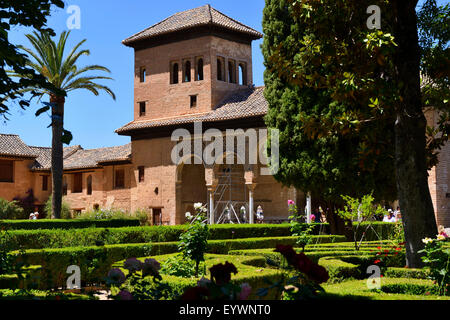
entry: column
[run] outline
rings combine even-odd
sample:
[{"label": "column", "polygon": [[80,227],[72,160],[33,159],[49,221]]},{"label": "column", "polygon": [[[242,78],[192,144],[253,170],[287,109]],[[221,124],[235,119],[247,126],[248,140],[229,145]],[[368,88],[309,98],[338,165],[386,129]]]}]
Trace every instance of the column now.
[{"label": "column", "polygon": [[210,225],[215,224],[215,215],[214,198],[214,194],[216,187],[214,186],[207,186],[209,198],[209,214],[208,212],[209,218],[209,223],[212,224]]},{"label": "column", "polygon": [[311,195],[309,191],[307,194],[306,201],[307,205],[306,203],[307,222],[307,223],[311,223],[311,212],[312,214],[311,205]]},{"label": "column", "polygon": [[247,184],[247,186],[249,190],[249,208],[248,212],[249,216],[248,222],[249,220],[249,224],[254,224],[254,190],[256,186],[256,184]]}]

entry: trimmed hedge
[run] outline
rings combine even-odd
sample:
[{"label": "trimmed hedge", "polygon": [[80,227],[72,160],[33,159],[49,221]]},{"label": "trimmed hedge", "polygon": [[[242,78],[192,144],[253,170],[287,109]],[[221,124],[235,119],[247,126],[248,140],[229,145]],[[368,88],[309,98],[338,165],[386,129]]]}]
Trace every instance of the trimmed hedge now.
[{"label": "trimmed hedge", "polygon": [[128,219],[121,219],[99,220],[65,219],[67,220],[59,219],[52,219],[30,220],[0,220],[0,229],[12,230],[16,230],[55,229],[65,229],[88,228],[93,227],[102,228],[111,228],[124,227],[139,226],[141,222],[137,219],[132,218]]},{"label": "trimmed hedge", "polygon": [[[180,236],[186,229],[187,225],[179,225],[177,226],[128,227],[122,228],[90,228],[65,230],[57,229],[35,230],[14,230],[9,232],[11,246],[15,249],[31,249],[54,248],[85,246],[104,245],[127,243],[164,242],[178,241]],[[291,235],[290,226],[286,224],[280,225],[264,224],[266,225],[215,225],[210,227],[210,240],[251,238],[266,237],[282,237]]]},{"label": "trimmed hedge", "polygon": [[[379,240],[379,236],[383,240],[391,239],[390,238],[394,231],[395,227],[398,223],[380,222],[371,222],[372,228],[366,229],[369,223],[367,222],[362,222],[357,234],[357,239],[361,239],[362,232],[365,232],[364,241],[374,241]],[[353,224],[353,229],[356,229],[356,223]]]},{"label": "trimmed hedge", "polygon": [[[53,288],[65,285],[67,277],[66,270],[69,265],[77,265],[81,268],[82,282],[85,284],[92,284],[103,282],[105,276],[114,262],[133,257],[140,257],[173,253],[178,252],[178,242],[158,242],[160,243],[122,244],[111,245],[92,247],[77,247],[50,249],[33,249],[27,250],[23,253],[17,252],[12,252],[17,256],[16,260],[25,262],[34,265],[39,265],[43,268],[40,286],[44,288]],[[238,249],[275,248],[276,244],[295,245],[296,237],[276,237],[272,238],[257,238],[226,240],[212,240],[208,241],[208,253],[227,254],[229,250]],[[342,241],[343,236],[315,236],[322,242]]]},{"label": "trimmed hedge", "polygon": [[[247,283],[252,287],[252,292],[249,298],[252,301],[260,298],[255,294],[259,288],[268,287],[268,281],[274,283],[280,280],[283,274],[281,270],[266,267],[265,258],[258,256],[251,257],[247,256],[226,255],[206,254],[205,259],[206,268],[207,270],[214,265],[220,263],[227,261],[234,264],[238,270],[238,274],[233,274],[231,278],[231,282],[237,284]],[[186,289],[197,285],[198,279],[193,278],[186,278],[170,275],[161,274],[162,278],[162,282],[168,284],[173,291],[173,295],[172,299],[178,299],[181,294],[183,294]],[[279,300],[281,292],[275,290],[270,290],[268,294],[264,299]],[[152,258],[162,263],[174,254],[154,256]],[[126,274],[128,274],[127,270],[123,269],[124,260],[114,263],[112,267],[119,268]],[[137,258],[143,262],[146,257]],[[206,277],[209,278],[209,271]]]}]

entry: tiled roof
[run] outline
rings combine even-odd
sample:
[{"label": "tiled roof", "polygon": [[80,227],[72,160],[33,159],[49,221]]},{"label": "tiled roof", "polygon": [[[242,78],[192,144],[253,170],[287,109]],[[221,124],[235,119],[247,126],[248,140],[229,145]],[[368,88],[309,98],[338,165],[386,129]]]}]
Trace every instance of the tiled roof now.
[{"label": "tiled roof", "polygon": [[0,134],[0,155],[5,156],[25,157],[34,158],[38,156],[35,151],[28,146],[22,141],[18,135],[10,134]]},{"label": "tiled roof", "polygon": [[51,165],[51,148],[45,147],[40,147],[30,146],[30,147],[38,156],[35,161],[31,168],[33,170],[46,170],[50,169]]},{"label": "tiled roof", "polygon": [[98,167],[101,162],[128,160],[132,159],[131,158],[131,144],[121,146],[93,149],[87,150],[81,149],[77,151],[73,154],[64,160],[64,170],[73,169],[91,168]]},{"label": "tiled roof", "polygon": [[200,7],[177,13],[162,21],[124,40],[123,39],[123,44],[128,45],[140,40],[147,39],[161,35],[183,30],[195,27],[208,25],[217,26],[249,35],[256,39],[262,38],[263,35],[259,32],[231,18],[208,5],[205,5]]},{"label": "tiled roof", "polygon": [[264,87],[259,87],[236,91],[231,94],[220,104],[216,108],[210,112],[201,114],[193,114],[182,117],[154,120],[133,121],[115,131],[120,134],[125,134],[130,131],[149,128],[170,126],[198,122],[210,122],[248,118],[258,116],[263,116],[267,113],[268,105],[266,100],[263,95]]}]

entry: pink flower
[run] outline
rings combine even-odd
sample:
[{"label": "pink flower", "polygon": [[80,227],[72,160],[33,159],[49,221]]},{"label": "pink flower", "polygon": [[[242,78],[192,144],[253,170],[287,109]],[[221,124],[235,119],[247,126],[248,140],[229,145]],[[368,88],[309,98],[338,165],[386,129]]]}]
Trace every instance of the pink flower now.
[{"label": "pink flower", "polygon": [[292,200],[288,200],[288,205],[295,205],[295,202]]},{"label": "pink flower", "polygon": [[251,287],[248,283],[245,283],[241,284],[241,291],[238,297],[238,300],[245,300],[250,296],[252,288]]}]

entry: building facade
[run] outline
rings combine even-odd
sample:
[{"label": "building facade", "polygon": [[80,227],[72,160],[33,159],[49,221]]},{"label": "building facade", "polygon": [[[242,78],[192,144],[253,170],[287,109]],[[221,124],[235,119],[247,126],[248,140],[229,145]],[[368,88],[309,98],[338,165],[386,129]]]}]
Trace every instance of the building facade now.
[{"label": "building facade", "polygon": [[[288,217],[287,199],[293,199],[302,207],[305,203],[305,195],[301,191],[285,187],[264,171],[267,167],[260,150],[264,141],[258,138],[265,128],[263,118],[269,108],[263,95],[264,87],[255,88],[252,84],[252,41],[261,38],[262,34],[207,5],[198,8],[178,13],[124,40],[123,44],[135,49],[133,121],[116,130],[117,134],[131,137],[130,144],[118,147],[85,150],[79,146],[65,148],[64,163],[64,193],[73,210],[77,212],[102,208],[115,208],[131,211],[142,209],[149,212],[149,218],[156,224],[179,224],[185,222],[185,213],[194,211],[193,204],[199,202],[208,204],[211,219],[216,223],[229,221],[254,222],[254,216],[247,214],[261,207],[266,220],[280,221]],[[51,192],[50,167],[50,149],[26,146],[17,136],[0,135],[0,167],[2,172],[13,172],[12,177],[4,173],[0,185],[0,197],[8,199],[33,189],[39,206],[45,202]],[[439,224],[450,225],[450,206],[447,187],[450,178],[447,168],[450,163],[450,151],[447,146],[441,154],[442,162],[430,172],[430,187]],[[178,131],[189,135],[191,148],[200,145],[202,149],[177,157],[182,161],[174,161],[174,150],[184,138],[174,139]],[[215,159],[214,163],[205,162],[204,157],[209,142],[219,138],[223,141],[235,141],[232,146],[211,153]],[[201,133],[210,132],[212,136],[198,135],[196,129],[199,124],[202,128]],[[258,162],[249,162],[251,154],[257,154]],[[250,141],[256,132],[256,145]],[[246,157],[242,159],[242,146]]]}]

